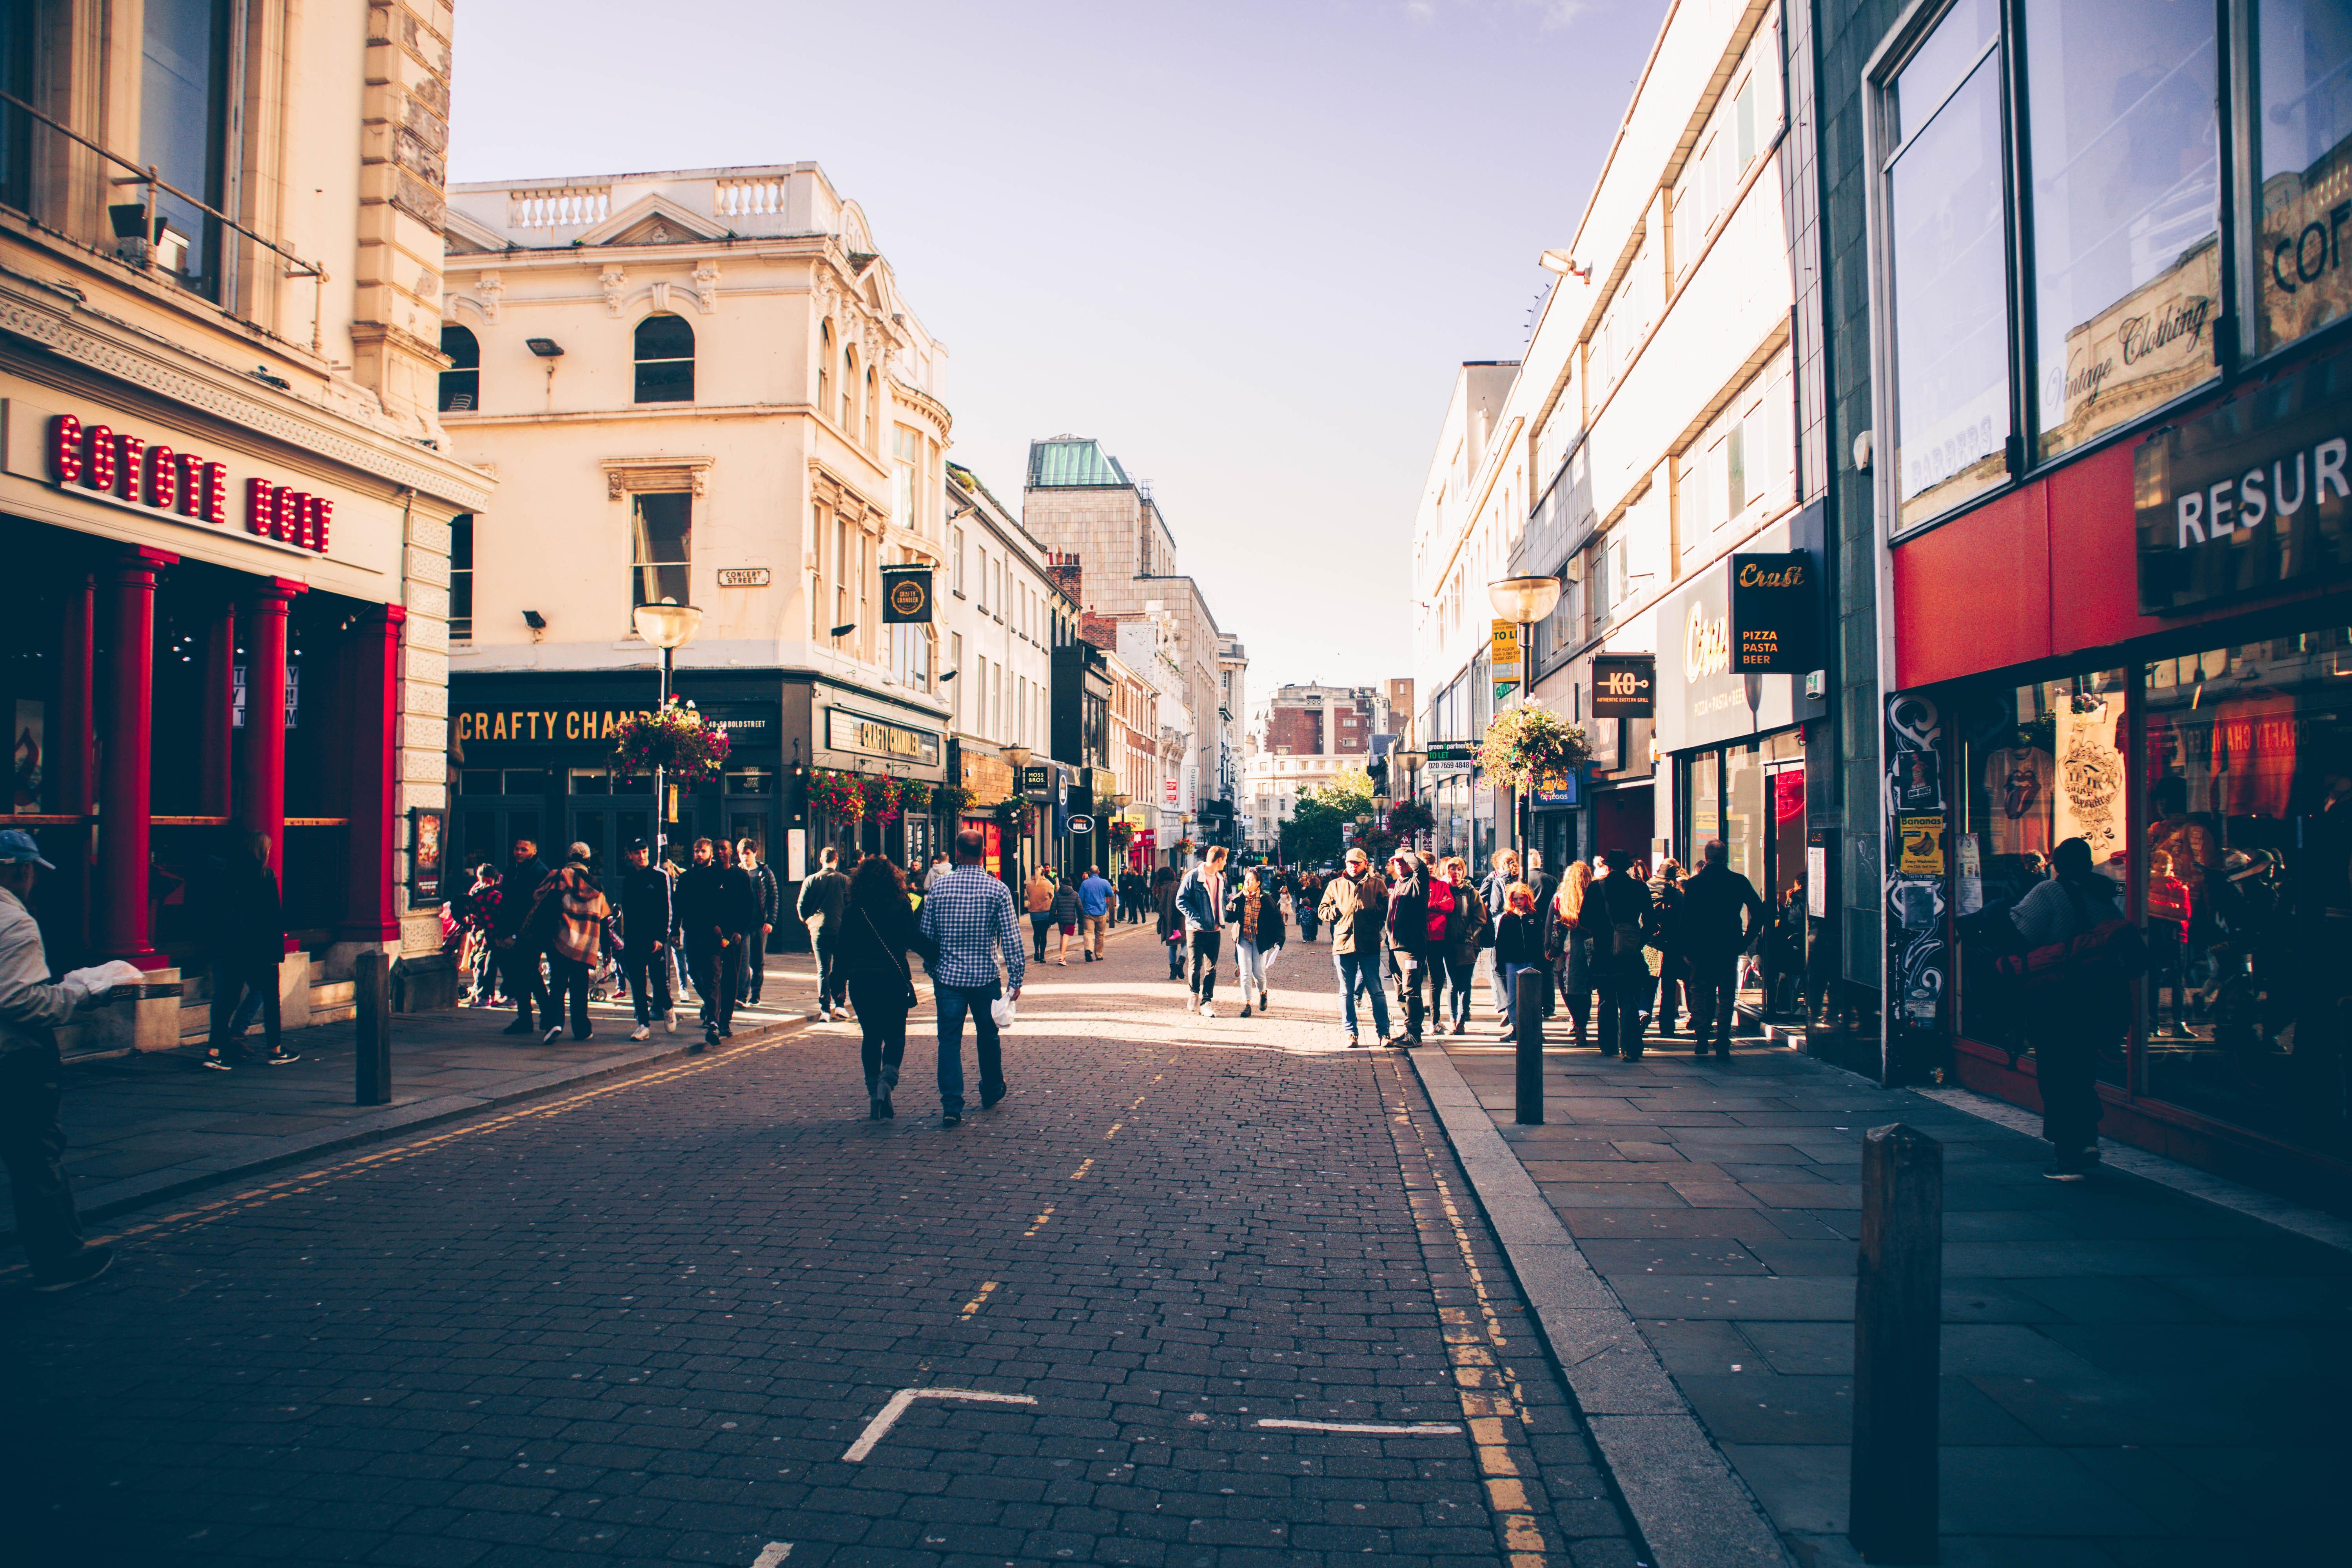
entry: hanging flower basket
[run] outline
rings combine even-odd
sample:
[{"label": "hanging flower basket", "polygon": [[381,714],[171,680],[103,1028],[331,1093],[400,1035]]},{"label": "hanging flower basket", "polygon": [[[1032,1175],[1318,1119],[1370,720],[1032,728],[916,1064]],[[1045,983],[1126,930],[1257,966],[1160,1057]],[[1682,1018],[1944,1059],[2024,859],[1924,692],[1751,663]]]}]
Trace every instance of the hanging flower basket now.
[{"label": "hanging flower basket", "polygon": [[953,822],[970,803],[970,792],[959,785],[943,784],[929,789],[929,802],[939,815]]},{"label": "hanging flower basket", "polygon": [[1567,774],[1591,762],[1591,746],[1583,730],[1564,721],[1549,709],[1524,702],[1496,716],[1490,723],[1481,747],[1480,764],[1491,783],[1505,784],[1522,794],[1532,789],[1539,778]]},{"label": "hanging flower basket", "polygon": [[691,706],[676,703],[652,712],[629,714],[616,723],[614,772],[625,780],[651,775],[657,768],[667,770],[668,782],[690,788],[719,777],[730,750],[726,732],[707,724]]},{"label": "hanging flower basket", "polygon": [[1417,800],[1406,800],[1394,805],[1388,814],[1388,828],[1401,837],[1409,837],[1433,830],[1434,815],[1426,805]]},{"label": "hanging flower basket", "polygon": [[934,794],[932,787],[921,781],[903,780],[898,782],[898,801],[903,812],[909,815],[928,815],[931,809]]},{"label": "hanging flower basket", "polygon": [[864,815],[886,827],[896,822],[901,815],[898,781],[883,775],[869,775],[862,779]]},{"label": "hanging flower basket", "polygon": [[833,770],[817,769],[811,772],[806,792],[811,809],[838,821],[857,821],[862,819],[866,810],[866,797],[863,784],[857,775]]}]

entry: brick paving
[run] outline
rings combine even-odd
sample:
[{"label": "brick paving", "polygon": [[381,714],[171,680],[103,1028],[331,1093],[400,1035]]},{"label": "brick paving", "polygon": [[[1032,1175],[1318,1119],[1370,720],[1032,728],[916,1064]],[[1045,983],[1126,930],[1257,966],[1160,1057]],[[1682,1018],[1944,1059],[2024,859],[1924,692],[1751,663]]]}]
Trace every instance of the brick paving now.
[{"label": "brick paving", "polygon": [[2349,1455],[2339,1413],[2352,1394],[2344,1350],[2352,1317],[2352,1254],[2112,1168],[2078,1185],[2043,1181],[2046,1144],[1919,1093],[1886,1090],[1794,1051],[1746,1041],[1728,1063],[1691,1058],[1686,1040],[1660,1042],[1637,1064],[1554,1046],[1546,1059],[1546,1122],[1516,1124],[1513,1057],[1494,1040],[1464,1036],[1446,1053],[1591,1264],[1615,1292],[1700,1420],[1806,1567],[1855,1562],[1845,1538],[1861,1136],[1867,1128],[1901,1120],[1943,1142],[1946,1183],[1941,1480],[1943,1563],[2047,1568],[2164,1568],[2343,1560],[2339,1480]]},{"label": "brick paving", "polygon": [[[950,1131],[937,1126],[927,1020],[919,1017],[896,1121],[866,1121],[853,1026],[824,1026],[609,1080],[120,1220],[121,1261],[97,1285],[58,1298],[0,1288],[15,1563],[1094,1563],[1192,1568],[1249,1564],[1541,1563],[1623,1568],[1643,1558],[1413,1076],[1394,1055],[1339,1049],[1328,949],[1299,950],[1279,968],[1273,1017],[1192,1017],[1148,936],[1124,932],[1105,965],[1036,970],[1006,1054],[1012,1097]],[[1029,1396],[1034,1406],[919,1401],[860,1465],[843,1457],[896,1389],[968,1388]],[[1265,1419],[1457,1426],[1443,1435],[1330,1434],[1266,1429]]]}]

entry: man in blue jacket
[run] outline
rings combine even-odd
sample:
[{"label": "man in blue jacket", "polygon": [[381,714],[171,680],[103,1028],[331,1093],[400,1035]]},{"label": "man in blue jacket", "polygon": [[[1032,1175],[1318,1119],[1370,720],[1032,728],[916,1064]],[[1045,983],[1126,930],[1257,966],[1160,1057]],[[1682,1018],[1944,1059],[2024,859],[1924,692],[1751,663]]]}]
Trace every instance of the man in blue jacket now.
[{"label": "man in blue jacket", "polygon": [[1206,1017],[1214,1017],[1213,1001],[1219,957],[1225,892],[1223,870],[1228,851],[1221,846],[1211,847],[1205,859],[1188,870],[1175,901],[1184,921],[1188,968],[1189,1008]]},{"label": "man in blue jacket", "polygon": [[1103,877],[1099,866],[1093,866],[1079,885],[1078,891],[1084,925],[1083,954],[1087,963],[1101,960],[1115,890],[1111,883]]}]

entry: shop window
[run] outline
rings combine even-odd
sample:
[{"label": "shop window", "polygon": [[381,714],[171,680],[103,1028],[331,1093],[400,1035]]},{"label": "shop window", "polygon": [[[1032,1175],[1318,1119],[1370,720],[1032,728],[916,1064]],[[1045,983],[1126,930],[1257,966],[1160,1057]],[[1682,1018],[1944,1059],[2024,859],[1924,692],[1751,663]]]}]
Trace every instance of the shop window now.
[{"label": "shop window", "polygon": [[[0,102],[0,204],[28,214],[31,208],[31,141],[37,122],[12,104]],[[35,101],[35,5],[10,5],[0,16],[0,88],[21,100]]]},{"label": "shop window", "polygon": [[2346,226],[2336,211],[2352,174],[2352,12],[2337,0],[2261,0],[2256,15],[2257,110],[2253,119],[2260,217],[2252,268],[2257,352],[2267,352],[2345,316],[2352,308],[2352,268],[2343,253]]},{"label": "shop window", "polygon": [[473,628],[474,566],[474,518],[470,515],[461,515],[452,519],[451,531],[449,606],[449,637],[454,641],[470,641]]},{"label": "shop window", "polygon": [[638,404],[692,402],[695,395],[695,337],[690,324],[678,315],[663,313],[648,316],[639,322],[635,332],[635,402]]},{"label": "shop window", "polygon": [[[160,181],[196,196],[214,210],[225,210],[229,117],[230,0],[148,0],[140,10],[142,43],[139,118],[139,163],[152,168]],[[153,209],[169,232],[158,237],[158,268],[194,292],[218,302],[224,300],[225,251],[219,225],[198,206],[158,187]],[[144,202],[142,186],[115,187],[120,204]],[[141,220],[134,214],[130,227],[136,235]]]},{"label": "shop window", "polygon": [[2000,79],[1997,8],[1991,0],[1977,0],[1948,12],[1895,80],[1891,107],[1896,142],[1886,167],[1889,262],[1893,275],[1895,395],[1899,528],[1926,521],[2005,480],[2007,445],[2011,433]]},{"label": "shop window", "polygon": [[917,465],[919,454],[919,437],[916,431],[907,426],[894,426],[894,519],[902,528],[920,532],[916,499]]},{"label": "shop window", "polygon": [[479,347],[476,336],[469,329],[456,323],[446,323],[440,332],[440,348],[452,363],[439,374],[438,409],[443,412],[464,412],[478,409],[479,390]]},{"label": "shop window", "polygon": [[632,519],[632,607],[652,604],[689,604],[691,495],[682,492],[637,493],[634,498]]},{"label": "shop window", "polygon": [[[2050,875],[2054,846],[2075,837],[2090,844],[2094,868],[2121,884],[2127,876],[2129,826],[2126,761],[2129,741],[2125,672],[2117,668],[2001,689],[1958,710],[1962,745],[1955,795],[1960,807],[1951,858],[1956,915],[1964,921],[1982,911],[2005,912]],[[1961,1031],[1973,1039],[2021,1047],[2021,1023],[2007,1010],[2007,994],[1990,972],[2001,944],[1982,951],[1962,941]],[[2111,1050],[2102,1056],[2098,1070],[2106,1082],[2122,1083],[2121,1057]]]},{"label": "shop window", "polygon": [[2228,1122],[2316,1146],[2339,1158],[2352,1148],[2343,1075],[2352,993],[2344,961],[2352,952],[2352,629],[2336,628],[2157,661],[2144,668],[2146,825],[2133,847],[2152,963],[2142,1004],[2141,1093]]},{"label": "shop window", "polygon": [[2210,333],[2220,312],[2220,142],[2217,110],[2215,13],[2211,5],[2149,5],[2147,0],[2030,0],[2025,7],[2040,455],[2053,457],[2218,374]]}]

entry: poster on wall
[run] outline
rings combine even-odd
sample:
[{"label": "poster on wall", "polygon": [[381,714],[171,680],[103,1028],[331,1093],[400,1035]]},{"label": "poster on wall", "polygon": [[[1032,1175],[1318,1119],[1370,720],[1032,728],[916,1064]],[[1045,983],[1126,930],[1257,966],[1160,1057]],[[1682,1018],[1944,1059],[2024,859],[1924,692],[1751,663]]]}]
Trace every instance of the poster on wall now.
[{"label": "poster on wall", "polygon": [[2095,865],[2105,865],[2123,852],[2125,845],[2125,714],[2122,698],[2078,692],[2056,704],[2055,724],[2057,776],[2054,836],[2057,842],[2080,836],[2088,841]]},{"label": "poster on wall", "polygon": [[45,705],[40,700],[20,699],[16,701],[13,732],[13,809],[19,812],[38,812],[46,773]]},{"label": "poster on wall", "polygon": [[445,812],[437,808],[412,807],[410,812],[411,828],[410,847],[411,854],[410,892],[412,906],[441,902],[445,838]]},{"label": "poster on wall", "polygon": [[1945,824],[1941,814],[1930,815],[1904,815],[1899,819],[1900,837],[1899,868],[1905,876],[1940,876],[1945,869],[1943,841]]}]

